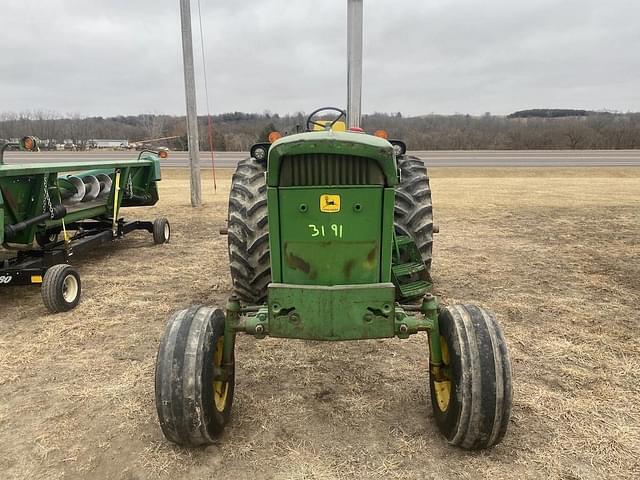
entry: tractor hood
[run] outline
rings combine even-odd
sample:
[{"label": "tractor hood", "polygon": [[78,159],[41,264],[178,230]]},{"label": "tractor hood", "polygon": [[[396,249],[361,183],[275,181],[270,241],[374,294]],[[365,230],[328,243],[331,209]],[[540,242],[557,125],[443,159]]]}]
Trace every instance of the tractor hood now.
[{"label": "tractor hood", "polygon": [[396,161],[392,145],[386,140],[378,137],[360,133],[346,132],[330,131],[308,132],[284,137],[276,141],[269,150],[268,162],[267,185],[273,187],[278,186],[279,176],[282,158],[286,156],[291,156],[315,154],[329,154],[355,156],[368,158],[378,163],[386,179],[387,186],[393,186],[397,184],[398,180]]}]

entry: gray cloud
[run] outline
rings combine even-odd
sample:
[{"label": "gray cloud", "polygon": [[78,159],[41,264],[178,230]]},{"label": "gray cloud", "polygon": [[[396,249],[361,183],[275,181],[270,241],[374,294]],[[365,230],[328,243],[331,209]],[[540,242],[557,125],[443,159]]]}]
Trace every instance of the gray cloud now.
[{"label": "gray cloud", "polygon": [[[596,109],[640,110],[640,94],[636,85],[640,76],[640,31],[634,21],[640,17],[640,2],[629,0],[484,0],[405,0],[401,1],[365,0],[364,111],[400,111],[405,114],[442,113],[506,113],[528,107],[570,107]],[[111,115],[150,112],[182,114],[184,106],[178,0],[26,0],[2,5],[3,27],[0,31],[0,111],[44,109],[90,115]],[[212,112],[270,110],[276,112],[309,111],[319,105],[344,105],[346,92],[346,0],[248,0],[232,2],[201,0],[206,41],[205,48]],[[205,110],[197,19],[197,1],[192,0],[200,111]]]}]

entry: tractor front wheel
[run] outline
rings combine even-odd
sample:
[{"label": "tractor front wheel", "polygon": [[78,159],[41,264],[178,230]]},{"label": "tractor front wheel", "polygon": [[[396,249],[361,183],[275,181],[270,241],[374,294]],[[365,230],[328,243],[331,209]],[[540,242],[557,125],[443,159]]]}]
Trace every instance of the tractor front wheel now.
[{"label": "tractor front wheel", "polygon": [[[181,446],[195,446],[211,444],[222,431],[230,418],[235,382],[235,372],[233,362],[229,365],[223,365],[224,333],[225,318],[222,310],[197,306],[189,309],[176,312],[167,323],[160,345],[156,360],[155,381],[155,402],[160,425],[165,436],[169,440]],[[220,378],[221,372],[225,372],[224,378]]]},{"label": "tractor front wheel", "polygon": [[442,364],[430,366],[430,380],[431,398],[436,424],[450,443],[466,449],[479,449],[491,447],[501,441],[506,432],[510,416],[512,395],[511,370],[506,343],[500,327],[492,313],[474,305],[452,305],[443,310],[438,316]]}]

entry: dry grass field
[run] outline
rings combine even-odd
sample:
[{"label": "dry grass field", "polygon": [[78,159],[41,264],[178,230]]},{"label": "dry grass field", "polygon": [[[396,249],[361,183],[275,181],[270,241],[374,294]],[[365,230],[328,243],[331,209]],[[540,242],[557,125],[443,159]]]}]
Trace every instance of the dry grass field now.
[{"label": "dry grass field", "polygon": [[445,302],[473,301],[495,310],[510,346],[514,377],[514,405],[510,428],[503,443],[489,451],[469,453],[446,445],[434,427],[427,389],[427,336],[398,340],[332,344],[239,337],[237,352],[237,387],[232,422],[216,446],[188,451],[165,442],[157,423],[152,389],[156,348],[169,313],[196,303],[223,305],[230,290],[225,237],[217,235],[224,222],[231,171],[219,171],[218,194],[213,194],[211,177],[204,177],[206,206],[196,211],[188,205],[188,174],[182,170],[165,170],[160,203],[153,209],[129,210],[128,215],[149,218],[165,213],[173,223],[172,243],[156,247],[148,234],[138,233],[79,262],[84,287],[83,300],[74,312],[52,316],[46,314],[37,289],[11,288],[0,291],[0,479],[245,479],[392,479],[396,478],[497,479],[640,479],[640,169],[443,169],[431,171],[436,220],[441,232],[436,238],[434,273],[438,293]]}]

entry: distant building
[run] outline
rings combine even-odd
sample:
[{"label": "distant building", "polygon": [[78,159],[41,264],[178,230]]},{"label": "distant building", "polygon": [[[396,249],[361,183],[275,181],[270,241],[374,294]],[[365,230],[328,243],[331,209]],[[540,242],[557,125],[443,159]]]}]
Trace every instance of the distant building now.
[{"label": "distant building", "polygon": [[92,148],[128,148],[129,144],[128,140],[108,139],[92,139],[86,143]]}]

